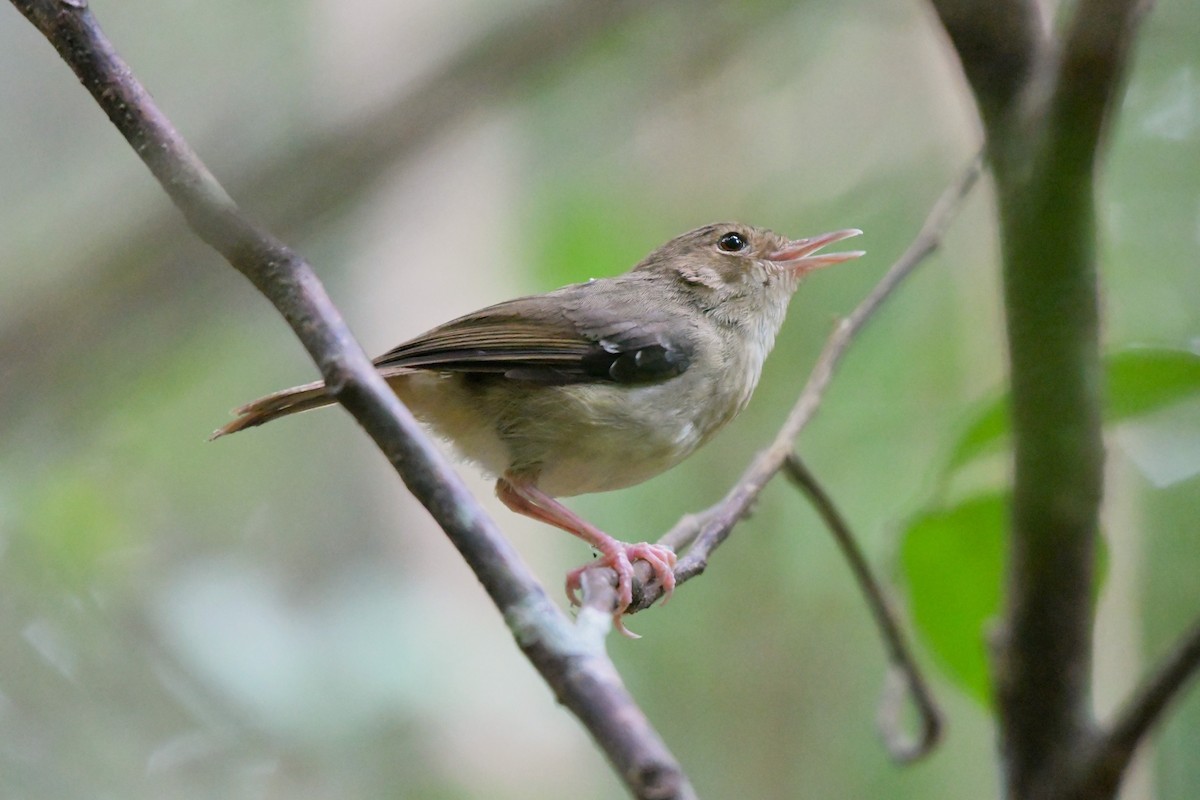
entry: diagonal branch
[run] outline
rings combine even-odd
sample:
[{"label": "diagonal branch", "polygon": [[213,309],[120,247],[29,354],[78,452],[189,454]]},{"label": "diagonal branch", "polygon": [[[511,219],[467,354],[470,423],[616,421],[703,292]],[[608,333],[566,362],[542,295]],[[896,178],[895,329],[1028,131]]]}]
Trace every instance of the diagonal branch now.
[{"label": "diagonal branch", "polygon": [[388,458],[411,491],[433,515],[476,574],[507,621],[521,649],[604,750],[620,778],[637,798],[694,798],[688,780],[624,687],[602,647],[607,620],[587,614],[574,626],[552,602],[513,549],[372,366],[305,260],[263,229],[248,220],[158,108],[100,30],[84,0],[13,0],[15,6],[45,35],[153,173],[198,234],[250,280],[276,306],[315,361],[329,386]]},{"label": "diagonal branch", "polygon": [[1067,797],[1112,796],[1138,747],[1165,712],[1170,703],[1176,699],[1200,671],[1200,620],[1196,620],[1171,651],[1134,692],[1107,727],[1095,740],[1078,773],[1081,777],[1080,785],[1073,792],[1065,793]]},{"label": "diagonal branch", "polygon": [[[759,453],[723,499],[705,510],[685,516],[658,541],[680,552],[688,548],[677,564],[675,571],[677,582],[682,583],[702,573],[712,552],[727,538],[736,524],[745,516],[767,483],[778,473],[793,450],[798,436],[815,414],[837,366],[856,336],[903,280],[940,245],[945,231],[982,173],[982,155],[975,157],[963,172],[941,195],[931,210],[915,239],[850,315],[839,322],[830,336],[793,408],[771,445]],[[643,561],[634,565],[638,578],[632,610],[646,608],[661,596],[661,588],[655,583],[649,585],[650,569]],[[585,604],[600,609],[613,607],[616,595],[598,590],[586,595]],[[616,574],[607,569],[614,587]]]},{"label": "diagonal branch", "polygon": [[940,245],[945,231],[981,174],[983,160],[977,156],[936,201],[917,236],[866,297],[832,332],[791,412],[770,446],[759,454],[730,491],[719,503],[699,513],[683,519],[660,540],[678,549],[691,544],[676,570],[677,580],[683,582],[703,572],[709,556],[727,537],[735,524],[746,515],[768,481],[779,471],[794,448],[797,438],[814,416],[832,379],[835,369],[857,335],[902,282]]},{"label": "diagonal branch", "polygon": [[[678,551],[689,548],[675,568],[676,581],[680,584],[704,572],[713,551],[728,537],[737,523],[746,516],[763,488],[792,458],[796,440],[816,412],[833,375],[834,370],[856,336],[907,276],[941,244],[945,232],[983,171],[983,156],[980,152],[938,199],[912,243],[848,317],[840,321],[830,336],[794,407],[771,445],[759,453],[725,497],[710,508],[684,517],[658,541]],[[884,631],[892,661],[910,666],[899,671],[905,676],[901,689],[908,689],[922,716],[922,732],[916,742],[903,741],[893,718],[884,723],[888,751],[901,762],[918,758],[936,743],[940,729],[940,715],[905,646],[894,621],[868,591],[869,601]],[[593,614],[606,613],[616,604],[616,573],[610,569],[592,569],[583,588],[583,611]],[[637,561],[635,567],[634,601],[629,613],[651,606],[661,595],[661,585],[651,582],[651,569],[645,561]],[[896,707],[897,690],[889,690],[881,716]]]}]

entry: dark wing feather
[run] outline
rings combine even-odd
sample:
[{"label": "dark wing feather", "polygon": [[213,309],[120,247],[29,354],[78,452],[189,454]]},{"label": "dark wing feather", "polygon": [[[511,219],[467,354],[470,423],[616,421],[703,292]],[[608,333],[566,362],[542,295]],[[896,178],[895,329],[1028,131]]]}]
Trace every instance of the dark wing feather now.
[{"label": "dark wing feather", "polygon": [[[439,326],[391,350],[376,360],[376,365],[506,376],[510,379],[552,384],[606,381],[625,384],[654,383],[680,374],[688,368],[694,356],[694,332],[681,310],[670,312],[649,302],[641,280],[631,286],[602,280],[566,287],[550,294],[522,298],[486,308]],[[604,302],[597,302],[596,293],[603,292]]]}]

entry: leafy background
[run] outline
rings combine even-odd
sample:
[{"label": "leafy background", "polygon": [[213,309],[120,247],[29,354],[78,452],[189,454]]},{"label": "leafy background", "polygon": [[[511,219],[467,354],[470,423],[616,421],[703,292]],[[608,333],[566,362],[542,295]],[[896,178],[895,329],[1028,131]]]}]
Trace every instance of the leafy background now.
[{"label": "leafy background", "polygon": [[[525,663],[473,577],[344,413],[326,410],[209,445],[203,438],[239,402],[312,377],[314,369],[263,299],[188,234],[142,167],[36,32],[8,8],[0,10],[0,170],[7,200],[0,210],[0,795],[24,798],[439,798],[621,797],[621,789],[586,737]],[[93,4],[115,44],[220,177],[234,185],[269,160],[294,159],[276,182],[242,187],[248,208],[308,254],[371,353],[487,302],[622,270],[672,234],[717,219],[742,219],[797,236],[847,226],[863,227],[868,258],[814,277],[801,289],[751,408],[689,463],[638,488],[571,501],[586,516],[629,539],[651,536],[719,497],[783,418],[834,319],[851,308],[913,236],[932,201],[978,146],[973,112],[933,18],[920,4],[649,3],[507,90],[495,89],[405,158],[380,156],[369,177],[332,185],[319,207],[289,208],[288,194],[324,165],[303,159],[309,141],[360,125],[372,109],[418,87],[484,30],[543,8],[538,2],[126,2]],[[968,462],[955,456],[1002,399],[1003,348],[991,206],[985,190],[974,195],[941,248],[856,343],[801,446],[883,569],[902,586],[950,726],[945,744],[928,760],[905,770],[889,764],[872,731],[883,653],[837,550],[793,489],[773,485],[703,578],[631,624],[645,639],[610,644],[626,679],[705,797],[982,797],[997,787],[983,648],[1004,542],[995,533],[1005,475],[1002,449],[984,448]],[[1106,349],[1135,366],[1111,395],[1106,567],[1097,632],[1097,708],[1108,711],[1199,608],[1200,406],[1194,365],[1200,327],[1200,8],[1167,0],[1148,18],[1107,164],[1102,255]],[[1200,695],[1191,694],[1167,723],[1124,796],[1190,799],[1200,778]],[[472,484],[550,587],[588,554],[576,541],[506,513],[474,474]],[[1169,375],[1144,365],[1166,350],[1182,367]]]}]

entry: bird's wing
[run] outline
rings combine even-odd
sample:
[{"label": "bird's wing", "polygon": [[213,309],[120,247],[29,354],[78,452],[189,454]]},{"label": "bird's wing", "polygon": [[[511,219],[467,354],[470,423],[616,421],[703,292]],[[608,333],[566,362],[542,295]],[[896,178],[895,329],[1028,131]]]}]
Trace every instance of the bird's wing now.
[{"label": "bird's wing", "polygon": [[522,298],[491,306],[447,323],[398,346],[374,361],[377,366],[502,375],[508,379],[550,384],[597,382],[640,384],[664,380],[682,374],[694,359],[695,333],[683,312],[656,307],[647,299],[642,282],[626,285],[597,281],[566,287],[550,294]]}]

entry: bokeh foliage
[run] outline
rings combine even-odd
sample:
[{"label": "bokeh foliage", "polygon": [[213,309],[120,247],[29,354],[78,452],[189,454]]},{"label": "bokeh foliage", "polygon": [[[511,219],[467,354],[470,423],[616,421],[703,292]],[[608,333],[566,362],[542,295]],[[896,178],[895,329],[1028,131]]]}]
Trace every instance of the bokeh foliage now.
[{"label": "bokeh foliage", "polygon": [[[466,569],[343,414],[315,413],[211,445],[203,439],[236,403],[313,375],[298,347],[247,284],[192,240],[140,166],[38,35],[9,10],[0,31],[0,169],[10,201],[0,211],[0,625],[0,794],[27,797],[618,797],[621,791],[584,735],[535,678]],[[630,537],[652,535],[719,496],[783,418],[835,317],[849,310],[908,242],[940,188],[977,149],[973,112],[930,15],[918,6],[756,3],[650,4],[394,162],[381,160],[371,186],[347,185],[297,231],[284,212],[262,212],[316,263],[370,351],[487,302],[622,270],[674,232],[717,219],[743,219],[797,236],[851,225],[864,228],[865,260],[812,278],[800,291],[751,409],[688,464],[639,488],[571,501],[602,526]],[[908,572],[912,614],[951,722],[946,746],[926,762],[901,771],[889,764],[871,732],[883,653],[836,549],[790,487],[774,486],[702,578],[630,624],[645,640],[611,644],[628,682],[706,797],[981,797],[996,784],[989,713],[941,669],[951,649],[977,677],[985,667],[981,639],[964,642],[957,618],[976,631],[1000,595],[969,564],[998,565],[1003,542],[956,536],[995,518],[1005,465],[992,451],[947,482],[946,471],[972,430],[996,433],[1004,370],[991,203],[980,191],[935,256],[866,330],[800,445],[880,563]],[[1200,606],[1194,514],[1199,504],[1200,403],[1194,395],[1194,354],[1200,326],[1197,214],[1200,207],[1200,9],[1179,0],[1159,4],[1148,21],[1113,140],[1102,197],[1106,351],[1174,354],[1177,383],[1138,360],[1108,392],[1113,413],[1105,526],[1111,553],[1101,621],[1098,705],[1109,707]],[[486,27],[536,8],[532,2],[167,4],[130,0],[94,8],[123,54],[222,179],[232,180],[418,83]],[[1183,800],[1200,780],[1200,702],[1191,695],[1163,729],[1153,768],[1127,791]],[[550,588],[587,553],[572,540],[496,512]],[[908,565],[918,534],[900,535],[913,520],[954,549],[917,581]]]}]

